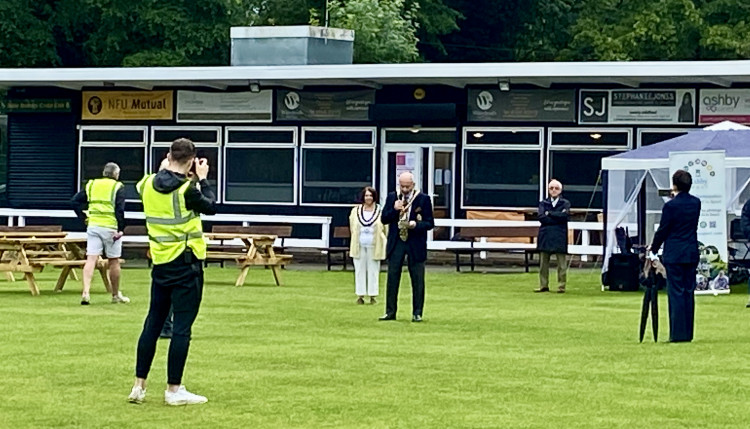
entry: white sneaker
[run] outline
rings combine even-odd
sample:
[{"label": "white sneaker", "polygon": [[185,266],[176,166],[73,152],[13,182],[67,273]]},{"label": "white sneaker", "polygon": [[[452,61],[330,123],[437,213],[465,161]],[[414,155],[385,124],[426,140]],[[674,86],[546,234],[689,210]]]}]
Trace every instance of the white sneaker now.
[{"label": "white sneaker", "polygon": [[185,387],[181,385],[177,392],[171,392],[168,390],[165,391],[165,404],[175,406],[181,405],[200,404],[207,402],[207,398],[187,391]]},{"label": "white sneaker", "polygon": [[122,294],[122,292],[118,292],[118,294],[112,297],[112,301],[110,301],[114,304],[119,303],[129,303],[130,299]]},{"label": "white sneaker", "polygon": [[134,386],[131,391],[130,395],[128,397],[128,401],[131,403],[138,404],[142,403],[145,399],[146,394],[146,390],[138,386]]}]

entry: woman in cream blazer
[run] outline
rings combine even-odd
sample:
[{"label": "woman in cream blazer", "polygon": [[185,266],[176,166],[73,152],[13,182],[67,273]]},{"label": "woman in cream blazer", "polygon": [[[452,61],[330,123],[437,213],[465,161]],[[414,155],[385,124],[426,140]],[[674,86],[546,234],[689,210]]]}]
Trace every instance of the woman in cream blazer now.
[{"label": "woman in cream blazer", "polygon": [[355,292],[358,297],[357,304],[364,304],[366,297],[370,297],[370,303],[375,305],[379,290],[379,283],[380,261],[385,258],[387,227],[382,224],[381,217],[381,208],[379,204],[377,191],[371,187],[365,187],[360,194],[361,204],[356,205],[352,210],[349,217],[349,223],[351,236],[350,245],[350,255],[353,259],[353,263],[355,271]]}]

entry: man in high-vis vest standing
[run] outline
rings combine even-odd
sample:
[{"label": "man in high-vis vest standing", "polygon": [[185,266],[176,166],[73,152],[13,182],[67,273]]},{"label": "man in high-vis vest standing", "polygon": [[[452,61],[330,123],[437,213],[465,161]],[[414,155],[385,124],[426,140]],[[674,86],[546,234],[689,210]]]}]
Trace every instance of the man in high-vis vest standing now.
[{"label": "man in high-vis vest standing", "polygon": [[[146,379],[150,370],[159,336],[171,306],[173,310],[173,327],[168,354],[167,373],[167,389],[163,394],[167,405],[198,404],[208,402],[205,397],[191,393],[181,384],[191,337],[191,327],[197,316],[203,289],[203,261],[207,255],[200,214],[215,214],[215,195],[207,179],[209,169],[207,159],[197,159],[194,144],[190,140],[182,138],[174,141],[167,156],[169,165],[155,174],[145,176],[137,185],[143,204],[149,238],[149,247],[153,264],[150,307],[138,342],[135,382],[128,399],[131,403],[142,403],[146,395]],[[196,176],[199,187],[191,177]]]},{"label": "man in high-vis vest standing", "polygon": [[[127,303],[131,301],[119,291],[121,269],[119,260],[122,252],[122,238],[124,226],[125,196],[123,183],[119,182],[120,167],[115,162],[109,162],[104,166],[102,178],[89,180],[82,191],[78,192],[72,199],[74,210],[79,218],[87,224],[87,258],[83,270],[83,287],[81,301],[82,305],[90,305],[90,291],[93,275],[100,256],[104,253],[108,261],[112,298],[111,303]],[[87,215],[83,208],[88,205]]]}]

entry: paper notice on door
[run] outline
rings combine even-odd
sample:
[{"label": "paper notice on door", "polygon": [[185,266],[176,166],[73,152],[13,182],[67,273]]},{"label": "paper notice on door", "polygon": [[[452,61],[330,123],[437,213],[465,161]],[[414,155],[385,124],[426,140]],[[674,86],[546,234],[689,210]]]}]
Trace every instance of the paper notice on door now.
[{"label": "paper notice on door", "polygon": [[435,186],[442,186],[443,184],[443,170],[441,169],[436,169],[434,173],[434,176]]}]

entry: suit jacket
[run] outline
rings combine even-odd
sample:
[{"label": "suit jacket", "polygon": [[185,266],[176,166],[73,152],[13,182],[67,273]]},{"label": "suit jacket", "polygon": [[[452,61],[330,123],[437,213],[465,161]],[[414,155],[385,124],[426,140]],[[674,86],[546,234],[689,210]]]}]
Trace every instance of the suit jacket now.
[{"label": "suit jacket", "polygon": [[538,209],[538,219],[541,224],[539,231],[537,243],[537,250],[549,253],[568,253],[568,223],[571,205],[569,201],[560,196],[557,204],[553,207],[551,199],[549,198],[540,201]]},{"label": "suit jacket", "polygon": [[665,264],[697,264],[699,260],[699,252],[697,234],[701,205],[700,199],[685,192],[680,192],[671,200],[664,205],[659,227],[655,234],[651,247],[652,252],[656,253],[664,243],[663,260]]},{"label": "suit jacket", "polygon": [[[427,255],[427,231],[434,229],[434,221],[432,204],[430,197],[420,192],[415,198],[412,204],[409,219],[416,221],[416,228],[408,230],[408,237],[406,241],[408,248],[408,254],[412,261],[417,263],[426,261]],[[381,217],[382,223],[389,226],[386,255],[389,258],[395,248],[396,242],[400,240],[398,226],[399,212],[393,208],[398,195],[394,192],[390,192],[387,197],[383,209]]]}]

